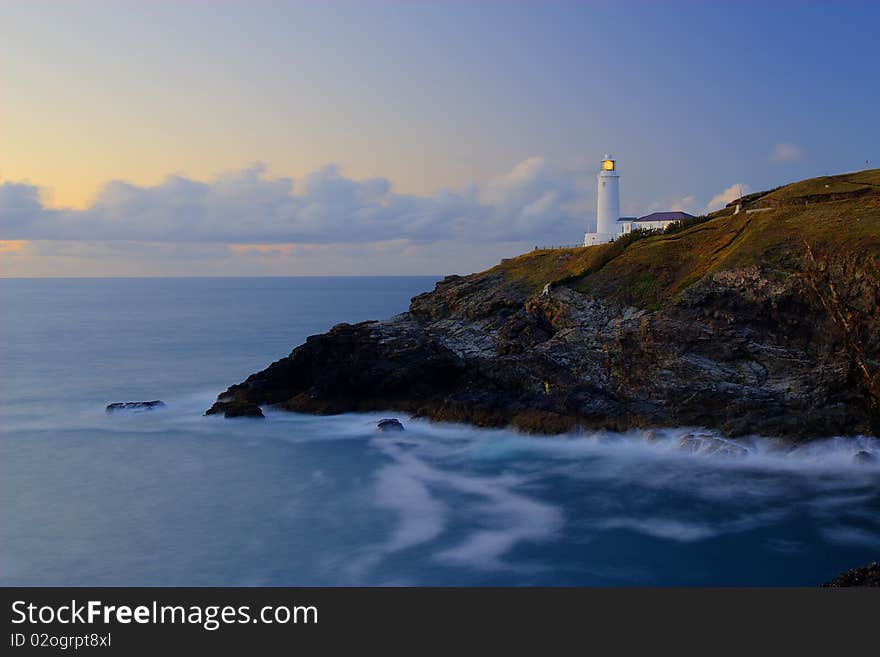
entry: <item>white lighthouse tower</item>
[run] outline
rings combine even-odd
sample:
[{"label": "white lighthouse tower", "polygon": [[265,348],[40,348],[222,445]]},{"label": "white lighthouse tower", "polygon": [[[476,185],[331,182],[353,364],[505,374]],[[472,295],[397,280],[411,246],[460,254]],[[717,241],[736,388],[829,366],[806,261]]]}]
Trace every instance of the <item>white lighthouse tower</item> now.
[{"label": "white lighthouse tower", "polygon": [[586,232],[584,239],[584,246],[605,243],[612,241],[617,231],[617,222],[619,218],[619,175],[616,165],[616,161],[607,153],[603,159],[597,176],[598,184],[597,219],[596,233]]}]

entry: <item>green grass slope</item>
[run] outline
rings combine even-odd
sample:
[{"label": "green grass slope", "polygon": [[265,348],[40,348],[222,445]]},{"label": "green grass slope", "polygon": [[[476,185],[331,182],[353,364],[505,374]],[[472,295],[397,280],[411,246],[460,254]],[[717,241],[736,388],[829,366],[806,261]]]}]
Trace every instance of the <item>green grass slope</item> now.
[{"label": "green grass slope", "polygon": [[538,250],[504,261],[487,273],[502,273],[509,282],[537,289],[549,282],[566,284],[580,291],[645,308],[657,308],[709,273],[755,265],[784,277],[800,269],[808,247],[818,254],[856,254],[880,260],[880,169],[806,180],[781,187],[746,203],[743,212],[734,215],[731,208],[712,215],[706,221],[672,234],[659,234],[639,239],[621,239],[611,244],[570,249]]}]

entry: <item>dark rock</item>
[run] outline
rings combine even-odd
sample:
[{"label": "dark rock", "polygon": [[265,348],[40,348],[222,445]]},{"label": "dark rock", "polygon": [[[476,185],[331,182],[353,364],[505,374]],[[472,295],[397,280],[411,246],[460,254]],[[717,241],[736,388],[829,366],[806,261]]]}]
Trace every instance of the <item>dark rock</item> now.
[{"label": "dark rock", "polygon": [[824,587],[876,587],[880,586],[880,566],[875,561],[865,566],[851,569],[840,574],[828,582],[821,585]]},{"label": "dark rock", "polygon": [[259,405],[251,402],[236,400],[231,401],[219,401],[212,405],[212,407],[206,411],[205,415],[221,414],[225,417],[229,418],[240,417],[251,417],[264,418],[263,413]]},{"label": "dark rock", "polygon": [[857,463],[864,464],[875,463],[877,460],[877,456],[865,450],[861,450],[853,455],[853,460]]},{"label": "dark rock", "polygon": [[167,406],[162,400],[153,400],[151,401],[127,402],[119,402],[108,404],[105,410],[108,413],[112,413],[122,411],[127,411],[138,412],[158,409]]},{"label": "dark rock", "polygon": [[380,420],[377,424],[377,429],[382,432],[405,431],[404,427],[398,419],[394,418],[384,419]]},{"label": "dark rock", "polygon": [[[261,404],[285,410],[320,414],[394,410],[434,419],[494,427],[508,425],[533,433],[560,433],[576,428],[622,430],[637,428],[695,426],[711,428],[727,437],[750,435],[777,436],[792,441],[831,435],[874,434],[878,428],[874,402],[858,382],[860,375],[816,296],[798,276],[777,277],[752,266],[708,275],[659,308],[650,311],[587,295],[557,282],[546,296],[495,271],[444,278],[433,291],[413,297],[409,312],[381,321],[337,325],[325,334],[312,336],[288,355],[223,392],[208,413],[255,414]],[[880,312],[876,312],[876,289],[866,284],[857,291],[864,303],[865,336],[880,335]],[[684,448],[731,454],[744,453],[736,444],[690,440]],[[871,363],[880,359],[880,341],[873,340],[860,347]]]}]

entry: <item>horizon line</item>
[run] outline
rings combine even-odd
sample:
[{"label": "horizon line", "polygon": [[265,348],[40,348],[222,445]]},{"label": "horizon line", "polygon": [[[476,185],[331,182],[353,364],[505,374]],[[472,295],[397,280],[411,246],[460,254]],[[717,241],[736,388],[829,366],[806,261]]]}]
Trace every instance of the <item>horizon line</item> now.
[{"label": "horizon line", "polygon": [[144,279],[238,279],[245,278],[262,279],[289,278],[441,278],[450,274],[297,274],[293,275],[182,275],[176,276],[154,275],[132,276],[12,276],[0,275],[0,280],[61,280],[84,279],[92,280],[127,279],[135,280]]}]

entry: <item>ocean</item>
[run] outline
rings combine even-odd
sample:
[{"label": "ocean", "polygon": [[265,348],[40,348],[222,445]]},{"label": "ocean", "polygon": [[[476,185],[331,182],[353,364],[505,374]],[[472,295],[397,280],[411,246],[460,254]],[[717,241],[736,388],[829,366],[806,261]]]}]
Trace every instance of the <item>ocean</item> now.
[{"label": "ocean", "polygon": [[[880,465],[853,462],[858,449],[880,454],[876,437],[832,438],[792,451],[759,437],[749,440],[749,454],[738,457],[681,450],[677,441],[695,428],[620,434],[605,432],[546,437],[428,422],[389,412],[318,417],[269,411],[265,420],[204,417],[216,394],[336,323],[383,318],[405,310],[412,295],[432,288],[436,279],[427,277],[302,278],[200,279],[4,279],[0,287],[0,585],[281,586],[389,585],[814,586],[844,570],[880,558]],[[168,406],[151,412],[105,414],[108,402],[162,399]],[[377,433],[375,423],[383,417],[398,417],[408,429],[400,434]]]}]

